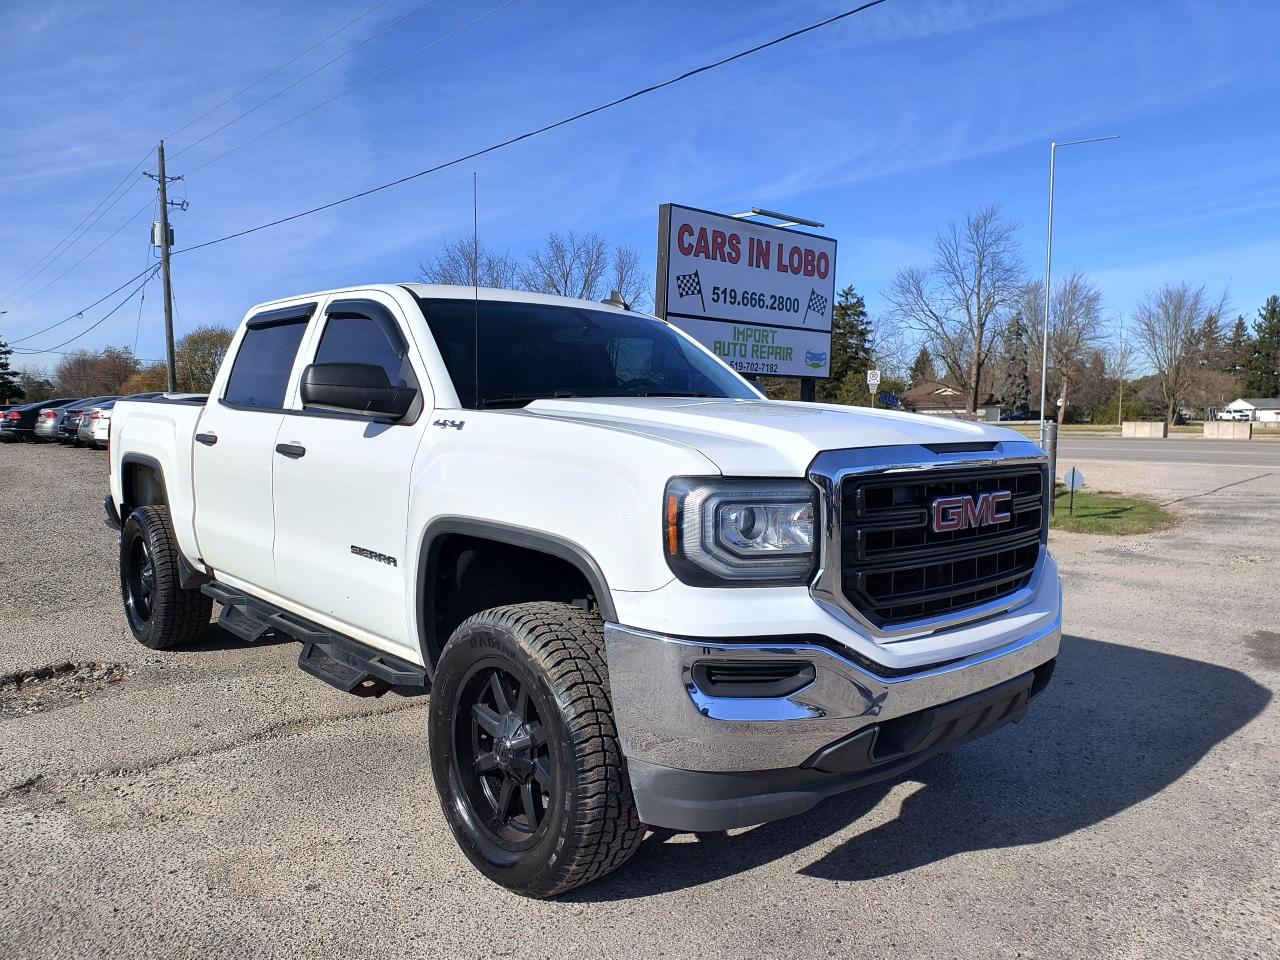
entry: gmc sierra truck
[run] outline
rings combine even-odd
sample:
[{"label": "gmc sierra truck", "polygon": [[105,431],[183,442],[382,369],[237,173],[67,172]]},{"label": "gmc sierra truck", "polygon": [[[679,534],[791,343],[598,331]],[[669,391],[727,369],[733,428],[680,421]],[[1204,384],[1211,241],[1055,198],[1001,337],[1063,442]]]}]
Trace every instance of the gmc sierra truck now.
[{"label": "gmc sierra truck", "polygon": [[483,875],[526,896],[556,896],[623,865],[649,827],[714,832],[800,814],[832,794],[887,777],[1022,716],[1050,679],[1061,638],[1061,582],[1047,547],[1049,476],[1041,449],[1000,427],[881,410],[769,400],[711,352],[668,323],[615,305],[491,289],[406,284],[345,288],[255,306],[240,325],[207,400],[120,400],[111,419],[109,521],[120,530],[119,570],[125,615],[135,639],[154,650],[178,647],[200,637],[218,603],[220,626],[249,643],[270,632],[300,640],[300,668],[356,696],[429,693],[427,742],[438,799],[458,844]]}]

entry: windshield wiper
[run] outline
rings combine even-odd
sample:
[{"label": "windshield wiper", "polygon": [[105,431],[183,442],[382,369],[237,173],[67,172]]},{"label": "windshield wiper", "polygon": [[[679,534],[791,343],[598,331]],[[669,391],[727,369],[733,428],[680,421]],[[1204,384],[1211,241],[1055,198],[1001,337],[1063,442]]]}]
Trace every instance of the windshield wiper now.
[{"label": "windshield wiper", "polygon": [[557,391],[551,394],[508,394],[482,398],[479,405],[483,408],[512,407],[522,406],[535,400],[573,398],[578,395],[569,391]]},{"label": "windshield wiper", "polygon": [[707,397],[708,394],[701,392],[660,391],[643,392],[642,396],[647,397]]}]

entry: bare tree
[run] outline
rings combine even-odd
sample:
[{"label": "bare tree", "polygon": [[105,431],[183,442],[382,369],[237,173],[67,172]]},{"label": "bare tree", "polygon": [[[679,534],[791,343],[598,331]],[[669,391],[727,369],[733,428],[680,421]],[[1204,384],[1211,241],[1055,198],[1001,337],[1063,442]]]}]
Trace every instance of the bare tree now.
[{"label": "bare tree", "polygon": [[475,285],[506,289],[519,289],[520,265],[506,253],[496,253],[469,237],[444,242],[438,255],[428,261],[419,261],[418,278],[427,283],[458,285]]},{"label": "bare tree", "polygon": [[638,309],[644,309],[650,299],[650,279],[641,267],[639,255],[634,248],[625,245],[614,248],[613,256],[610,291],[618,290],[627,304]]},{"label": "bare tree", "polygon": [[609,265],[608,245],[599,235],[592,233],[581,236],[571,231],[564,234],[553,232],[548,234],[543,248],[530,253],[527,263],[520,268],[519,278],[521,286],[531,291],[584,299],[600,299]]},{"label": "bare tree", "polygon": [[[1080,273],[1073,273],[1058,282],[1051,304],[1051,319],[1048,336],[1049,383],[1057,398],[1057,420],[1060,425],[1064,422],[1068,403],[1070,387],[1079,380],[1091,351],[1097,345],[1102,333],[1101,291]],[[1033,342],[1043,349],[1044,325],[1044,286],[1042,281],[1036,280],[1023,285],[1020,310],[1029,322]]]},{"label": "bare tree", "polygon": [[1107,353],[1107,371],[1110,378],[1116,381],[1118,398],[1117,421],[1118,425],[1123,423],[1124,405],[1128,380],[1132,371],[1135,348],[1132,340],[1127,338],[1124,326],[1121,324],[1115,344]]},{"label": "bare tree", "polygon": [[86,350],[79,350],[66,355],[58,364],[54,376],[59,392],[69,396],[87,397],[119,394],[123,386],[140,368],[141,364],[128,347],[109,347],[97,353]]},{"label": "bare tree", "polygon": [[1188,391],[1196,368],[1202,328],[1210,316],[1222,316],[1226,308],[1225,294],[1216,301],[1208,300],[1203,286],[1195,288],[1183,282],[1176,284],[1167,284],[1147,294],[1135,310],[1135,324],[1138,347],[1153,369],[1163,405],[1167,424],[1174,423]]},{"label": "bare tree", "polygon": [[53,398],[57,396],[57,389],[51,378],[48,369],[40,366],[30,366],[17,373],[16,378],[18,386],[22,393],[23,402],[30,403]]},{"label": "bare tree", "polygon": [[964,387],[966,412],[976,411],[983,371],[999,329],[998,314],[1016,301],[1021,283],[1020,266],[1016,246],[1017,224],[1004,218],[997,206],[987,206],[967,216],[962,225],[951,221],[935,236],[933,260],[928,268],[912,267],[899,272],[886,295],[891,307],[891,316],[917,330],[926,340],[953,383]]}]

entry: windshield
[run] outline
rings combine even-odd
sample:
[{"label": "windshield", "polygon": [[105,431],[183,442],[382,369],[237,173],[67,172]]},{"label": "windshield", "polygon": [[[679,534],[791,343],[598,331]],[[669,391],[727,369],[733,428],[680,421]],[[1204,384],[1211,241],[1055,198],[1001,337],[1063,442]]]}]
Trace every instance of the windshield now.
[{"label": "windshield", "polygon": [[495,301],[480,301],[477,339],[477,305],[471,300],[420,298],[421,306],[464,408],[521,406],[536,399],[564,397],[639,397],[682,396],[751,399],[760,398],[744,381],[659,321],[647,316],[556,305]]}]

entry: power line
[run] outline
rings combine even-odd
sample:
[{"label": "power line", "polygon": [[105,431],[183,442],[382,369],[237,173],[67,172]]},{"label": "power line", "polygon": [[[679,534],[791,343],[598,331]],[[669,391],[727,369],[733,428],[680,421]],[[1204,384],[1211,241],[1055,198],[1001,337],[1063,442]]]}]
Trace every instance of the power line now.
[{"label": "power line", "polygon": [[[155,270],[155,266],[148,266],[147,268],[131,277],[112,291],[90,304],[64,318],[38,331],[12,341],[11,345],[31,339],[73,320],[79,318],[83,318],[83,314],[111,297],[144,275]],[[35,352],[47,352],[45,351],[31,351]]]},{"label": "power line", "polygon": [[135,220],[152,205],[153,201],[149,200],[128,218],[78,260],[39,289],[29,294],[14,305],[15,309],[29,302],[54,285],[82,264]]},{"label": "power line", "polygon": [[[670,79],[640,89],[597,106],[454,159],[343,198],[276,220],[174,251],[174,255],[191,252],[287,223],[408,182],[438,171],[476,158],[569,124],[715,69],[753,54],[833,24],[883,4],[887,0],[870,0],[860,5],[770,40],[695,68]],[[149,267],[103,297],[67,318],[21,339],[30,339],[73,319],[106,300],[144,274],[150,272],[146,280],[124,301],[112,309],[112,314],[145,285],[155,274],[155,267]],[[58,347],[74,341],[101,323],[104,318]],[[57,347],[44,351],[22,350],[26,353],[56,352]]]},{"label": "power line", "polygon": [[380,0],[363,12],[309,47],[284,62],[271,71],[184,124],[166,136],[166,140],[171,139],[187,129],[238,98],[320,47],[379,8],[386,5],[387,0]]},{"label": "power line", "polygon": [[[63,255],[132,189],[132,184],[115,196],[120,189],[147,160],[145,155],[112,189],[103,199],[80,220],[75,227],[29,268],[8,284],[3,299],[8,300]],[[112,201],[100,213],[96,213],[108,200]],[[85,223],[93,217],[92,222]]]},{"label": "power line", "polygon": [[[151,155],[149,150],[102,199],[63,237],[34,263],[5,286],[0,301],[9,299],[55,262],[73,246],[126,194],[132,190],[132,184],[115,196]],[[202,120],[307,55],[386,4],[389,0],[379,0],[373,5],[326,36],[229,97],[185,123],[171,134],[170,138]],[[48,288],[50,284],[38,291],[36,295]],[[66,275],[66,271],[53,281]],[[91,253],[100,248],[100,243]],[[110,200],[109,205],[99,211]],[[77,266],[88,257],[77,262]]]},{"label": "power line", "polygon": [[464,31],[515,2],[515,0],[506,0],[494,8],[421,47],[323,101],[312,106],[259,134],[234,146],[189,170],[187,175],[193,174],[223,159],[227,156],[276,132],[317,110],[333,102],[369,82],[400,66],[435,46]]},{"label": "power line", "polygon": [[728,64],[800,36],[818,30],[887,2],[887,0],[870,0],[860,5],[760,44],[693,69],[667,80],[648,86],[562,119],[400,178],[294,214],[174,251],[174,255],[194,251],[284,224],[398,186],[450,167],[466,162],[570,124]]},{"label": "power line", "polygon": [[40,350],[25,348],[16,348],[15,352],[32,355],[54,352],[82,337],[104,322],[126,305],[130,300],[144,289],[146,285],[159,271],[159,267],[153,267],[143,281],[105,314],[96,321],[76,335],[46,350]]},{"label": "power line", "polygon": [[[143,310],[145,303],[145,287],[140,298],[133,347],[133,351],[136,355],[137,344],[140,337],[140,333]],[[152,265],[154,258],[152,246],[149,237],[145,250],[145,260],[148,269]],[[158,192],[155,201],[158,207]]]},{"label": "power line", "polygon": [[356,44],[257,103],[253,106],[220,125],[186,146],[172,154],[172,158],[176,158],[248,116],[355,51],[436,1],[437,0],[425,0],[407,13],[371,34]]}]

